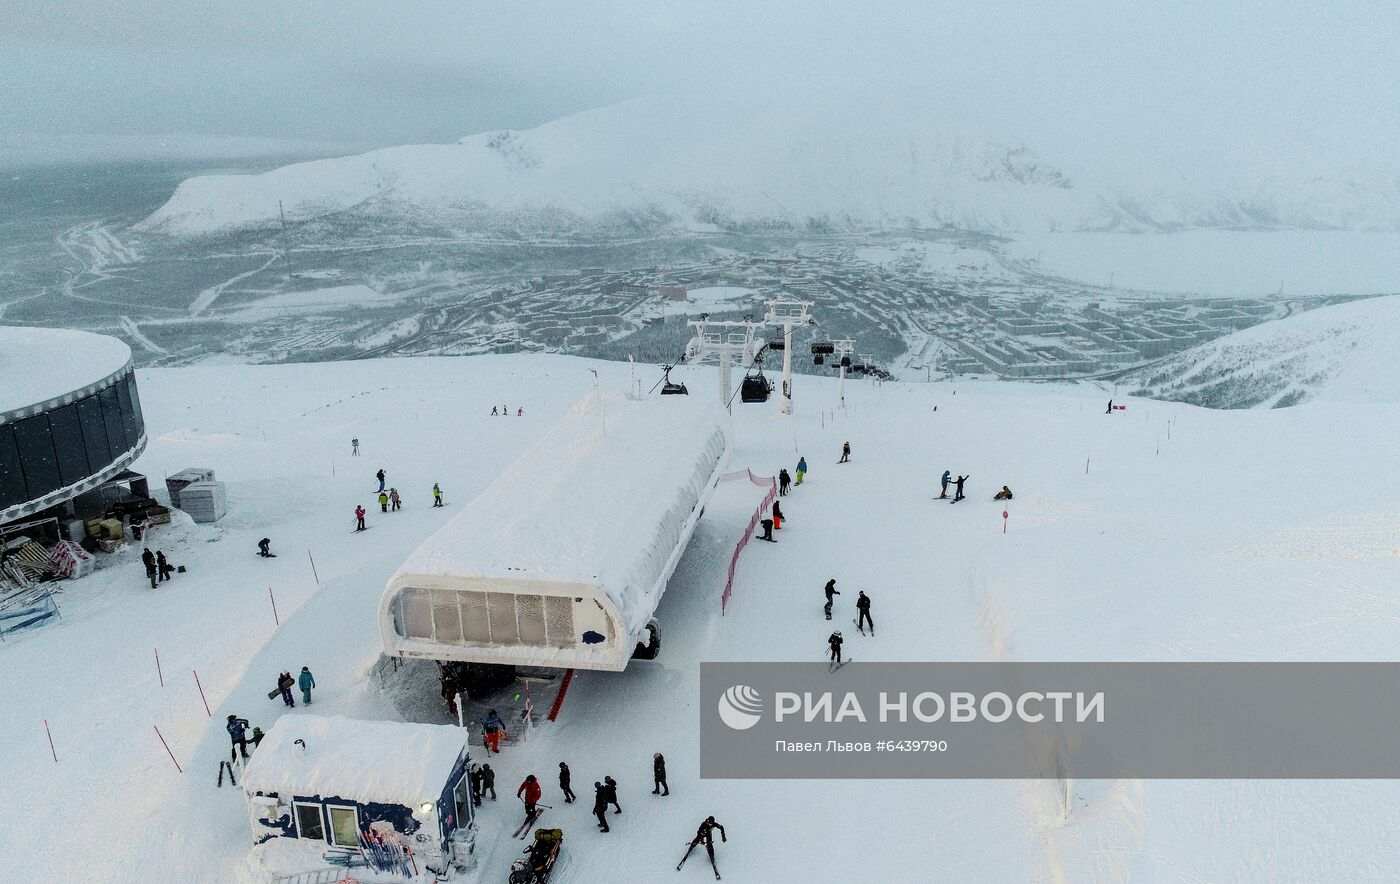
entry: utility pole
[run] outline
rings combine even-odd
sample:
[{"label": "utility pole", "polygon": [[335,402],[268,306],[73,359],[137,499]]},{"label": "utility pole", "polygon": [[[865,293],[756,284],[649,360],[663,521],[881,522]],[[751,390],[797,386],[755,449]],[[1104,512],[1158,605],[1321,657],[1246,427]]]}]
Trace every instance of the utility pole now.
[{"label": "utility pole", "polygon": [[767,301],[768,312],[765,317],[765,323],[772,325],[781,325],[783,329],[783,370],[780,399],[780,414],[788,415],[792,414],[791,375],[792,330],[795,325],[805,325],[809,320],[809,311],[814,302],[802,300],[777,298]]},{"label": "utility pole", "polygon": [[844,384],[850,355],[854,352],[854,342],[851,338],[832,341],[838,364],[838,398],[840,407],[845,409]]}]

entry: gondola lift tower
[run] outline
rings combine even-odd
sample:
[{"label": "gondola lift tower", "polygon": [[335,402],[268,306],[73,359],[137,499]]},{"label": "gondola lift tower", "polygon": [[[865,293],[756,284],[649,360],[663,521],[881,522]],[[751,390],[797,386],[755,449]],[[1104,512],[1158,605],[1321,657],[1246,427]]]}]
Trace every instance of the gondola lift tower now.
[{"label": "gondola lift tower", "polygon": [[688,324],[696,329],[696,334],[687,345],[684,360],[688,363],[718,362],[720,376],[719,393],[721,404],[728,409],[731,392],[732,359],[737,355],[743,367],[748,368],[752,363],[756,352],[755,341],[756,333],[767,324],[747,317],[743,320],[710,320],[707,314],[701,314],[698,319],[688,320]]},{"label": "gondola lift tower", "polygon": [[780,401],[780,414],[791,415],[793,410],[791,391],[791,375],[792,331],[794,327],[808,324],[810,317],[810,309],[814,302],[803,300],[778,298],[766,301],[768,309],[765,319],[766,324],[783,326],[783,370]]}]

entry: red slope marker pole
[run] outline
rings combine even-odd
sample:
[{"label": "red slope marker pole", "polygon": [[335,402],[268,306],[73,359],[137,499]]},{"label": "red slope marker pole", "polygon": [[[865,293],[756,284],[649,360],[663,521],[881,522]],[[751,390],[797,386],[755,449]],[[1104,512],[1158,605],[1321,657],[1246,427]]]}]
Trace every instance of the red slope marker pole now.
[{"label": "red slope marker pole", "polygon": [[178,773],[183,773],[182,769],[176,760],[167,743],[157,727],[153,725],[153,727],[170,757],[175,765]]},{"label": "red slope marker pole", "polygon": [[271,602],[274,615],[275,625],[280,626],[280,618],[279,618],[275,602],[275,598],[272,587],[269,586],[268,591]]},{"label": "red slope marker pole", "polygon": [[197,671],[193,671],[193,672],[197,687],[208,716],[213,717],[209,707],[198,676]]},{"label": "red slope marker pole", "polygon": [[158,648],[154,649],[155,661],[158,672],[158,677],[160,681],[160,685],[164,687],[163,675],[159,658]]},{"label": "red slope marker pole", "polygon": [[58,761],[50,729],[46,719],[43,722],[51,749],[51,753],[56,764]]},{"label": "red slope marker pole", "polygon": [[308,557],[310,561],[311,566],[313,569],[313,574],[315,581],[319,586],[319,576],[316,567],[314,563],[314,558],[310,550],[308,548]]},{"label": "red slope marker pole", "polygon": [[562,683],[549,712],[547,718],[552,722],[556,720],[563,704],[565,697],[574,675],[574,669],[568,669],[565,673]]}]

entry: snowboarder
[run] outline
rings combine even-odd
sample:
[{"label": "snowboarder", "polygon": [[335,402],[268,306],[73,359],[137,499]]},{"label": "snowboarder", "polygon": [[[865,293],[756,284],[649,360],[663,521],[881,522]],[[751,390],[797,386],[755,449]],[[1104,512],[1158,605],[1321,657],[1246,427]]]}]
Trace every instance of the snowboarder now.
[{"label": "snowboarder", "polygon": [[245,761],[249,758],[247,747],[247,730],[250,726],[249,721],[230,713],[227,717],[226,729],[232,740],[231,755],[232,760],[236,761],[240,752]]},{"label": "snowboarder", "polygon": [[163,551],[157,550],[156,555],[156,564],[159,581],[162,582],[169,580],[174,571],[174,566],[170,565],[163,553]]},{"label": "snowboarder", "polygon": [[1105,413],[1107,414],[1111,414],[1113,410],[1113,401],[1114,400],[1110,399]]},{"label": "snowboarder", "polygon": [[785,468],[781,468],[779,474],[779,490],[780,496],[786,496],[789,490],[791,483],[791,479],[790,475]]},{"label": "snowboarder", "polygon": [[437,482],[433,486],[434,507],[442,507],[443,505],[442,492]]},{"label": "snowboarder", "polygon": [[605,833],[610,831],[606,817],[606,812],[608,804],[607,795],[604,785],[600,782],[595,781],[595,799],[593,807],[593,814],[597,819],[600,830]]},{"label": "snowboarder", "polygon": [[517,797],[523,800],[525,807],[526,816],[523,827],[528,827],[535,819],[537,815],[536,807],[542,796],[542,790],[535,776],[531,773],[523,781],[517,791]]},{"label": "snowboarder", "polygon": [[665,763],[664,756],[659,752],[654,754],[653,765],[653,769],[654,785],[653,794],[660,794],[664,796],[669,796],[669,787],[667,783]]},{"label": "snowboarder", "polygon": [[497,406],[493,405],[493,410],[492,408],[491,416],[499,416],[499,410]]},{"label": "snowboarder", "polygon": [[761,519],[762,534],[758,535],[758,539],[765,540],[771,542],[776,542],[772,534],[774,524],[774,520],[770,518]]},{"label": "snowboarder", "polygon": [[775,529],[781,529],[781,525],[784,515],[777,500],[774,500],[772,507],[772,516]]},{"label": "snowboarder", "polygon": [[357,437],[352,438],[352,456],[359,456],[359,441]]},{"label": "snowboarder", "polygon": [[948,488],[951,482],[951,472],[945,469],[941,478],[941,493],[938,499],[947,499]]},{"label": "snowboarder", "polygon": [[275,557],[270,552],[270,539],[265,537],[258,542],[258,555],[261,557]]},{"label": "snowboarder", "polygon": [[395,488],[391,488],[389,493],[392,509],[392,511],[398,511],[401,507],[401,499],[399,494]]},{"label": "snowboarder", "polygon": [[491,800],[494,801],[498,799],[494,787],[495,773],[489,764],[482,764],[479,771],[480,775],[481,792],[482,798],[489,790]]},{"label": "snowboarder", "polygon": [[291,692],[292,687],[296,684],[296,680],[292,678],[289,672],[283,672],[279,677],[277,684],[277,688],[285,705],[292,708],[295,708],[295,702]]},{"label": "snowboarder", "polygon": [[826,620],[831,620],[834,601],[834,596],[841,593],[835,588],[836,581],[833,577],[825,584],[825,594],[826,600],[824,608],[825,616]]},{"label": "snowboarder", "polygon": [[861,590],[858,595],[856,606],[859,612],[859,618],[857,622],[858,629],[862,631],[865,624],[869,624],[871,635],[874,635],[873,619],[870,614],[871,599]]},{"label": "snowboarder", "polygon": [[382,512],[387,513],[390,500],[386,492],[381,491],[378,496],[378,502],[381,507]]},{"label": "snowboarder", "polygon": [[799,459],[796,468],[794,485],[800,486],[803,482],[807,469],[807,463],[804,456]]},{"label": "snowboarder", "polygon": [[566,763],[561,761],[559,764],[559,785],[561,790],[564,795],[566,803],[571,803],[575,800],[576,796],[571,787],[571,772]]},{"label": "snowboarder", "polygon": [[376,472],[376,477],[379,482],[378,492],[385,492],[385,485],[386,475],[384,470],[381,468]]},{"label": "snowboarder", "polygon": [[147,577],[150,581],[152,589],[157,588],[157,577],[156,562],[153,552],[148,548],[144,548],[142,555],[142,560],[145,566],[146,573]]},{"label": "snowboarder", "polygon": [[842,633],[838,630],[831,634],[828,640],[830,651],[830,661],[839,664],[842,660],[842,654],[841,649],[843,642]]},{"label": "snowboarder", "polygon": [[964,489],[964,484],[971,475],[960,475],[955,481],[955,495],[952,502],[960,501],[965,498]]},{"label": "snowboarder", "polygon": [[499,754],[499,741],[506,737],[503,721],[495,709],[491,709],[483,722],[483,730],[484,744],[488,751]]},{"label": "snowboarder", "polygon": [[604,789],[606,798],[608,803],[615,807],[615,813],[620,814],[622,810],[618,802],[617,793],[617,782],[610,776],[604,776]]},{"label": "snowboarder", "polygon": [[844,463],[849,462],[850,454],[851,450],[849,441],[843,442],[842,454],[838,463]]},{"label": "snowboarder", "polygon": [[297,684],[301,691],[303,696],[303,702],[306,706],[311,704],[311,690],[316,687],[314,677],[307,666],[303,666],[297,678]]},{"label": "snowboarder", "polygon": [[1013,499],[1013,495],[1008,486],[1003,485],[1003,488],[994,496],[994,500],[1008,500]]},{"label": "snowboarder", "polygon": [[356,531],[366,531],[365,518],[366,511],[362,505],[357,505],[354,512],[357,520],[357,524]]},{"label": "snowboarder", "polygon": [[678,872],[696,846],[704,845],[710,860],[716,879],[720,879],[715,858],[713,843],[713,830],[718,829],[721,834],[722,842],[727,843],[727,835],[723,826],[717,822],[714,816],[708,816],[699,827],[695,837],[690,844],[685,854],[677,867]]}]

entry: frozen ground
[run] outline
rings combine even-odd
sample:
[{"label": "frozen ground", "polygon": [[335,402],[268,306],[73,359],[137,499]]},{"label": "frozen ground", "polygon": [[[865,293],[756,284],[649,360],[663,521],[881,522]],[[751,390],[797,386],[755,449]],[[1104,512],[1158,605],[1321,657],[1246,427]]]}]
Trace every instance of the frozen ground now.
[{"label": "frozen ground", "polygon": [[[1044,881],[1391,880],[1400,854],[1391,824],[1400,806],[1400,785],[1387,782],[1130,782],[1081,784],[1069,825],[1054,824],[1047,784],[1012,781],[701,782],[696,765],[697,661],[821,659],[830,626],[821,615],[823,581],[838,578],[837,625],[850,619],[856,589],[872,595],[879,637],[850,636],[850,655],[859,660],[1223,660],[1384,659],[1394,656],[1400,606],[1389,594],[1400,553],[1400,493],[1393,395],[1255,411],[1215,411],[1133,398],[1124,413],[1102,414],[1110,390],[1002,384],[847,385],[848,409],[836,412],[832,381],[797,378],[797,415],[779,419],[775,404],[735,407],[736,466],[770,474],[805,453],[813,472],[783,503],[788,516],[777,545],[753,544],[743,554],[729,614],[718,616],[727,557],[757,498],[731,486],[705,515],[658,612],[667,632],[660,661],[576,678],[559,721],[493,759],[502,798],[482,812],[480,881],[501,882],[518,844],[501,836],[519,817],[511,790],[527,772],[542,775],[549,822],[567,832],[557,884],[709,880],[702,862],[671,871],[699,819],[715,813],[731,835],[718,853],[725,881]],[[178,522],[152,541],[190,571],[156,592],[142,585],[137,548],[123,552],[63,594],[63,621],[0,648],[5,735],[0,778],[28,810],[11,815],[4,880],[248,881],[249,832],[240,793],[213,785],[228,743],[219,722],[233,711],[266,728],[284,708],[265,696],[279,670],[309,665],[321,686],[311,711],[390,719],[414,704],[379,686],[375,606],[386,580],[410,550],[473,497],[591,386],[593,367],[610,388],[626,387],[627,365],[523,356],[151,370],[138,374],[152,444],[137,466],[155,479],[186,466],[213,466],[229,484],[232,514],[214,527]],[[560,759],[570,762],[580,796],[605,773],[620,780],[623,811],[610,835],[597,834],[586,806],[563,806],[551,775]],[[401,514],[371,513],[369,533],[352,535],[352,506],[369,500],[380,465],[408,502]],[[971,474],[968,501],[956,508],[933,500],[936,476],[945,467]],[[648,794],[652,752],[667,754],[673,796]],[[679,370],[694,395],[713,395],[713,369]],[[991,491],[1005,482],[1016,491],[1006,536]],[[525,417],[489,418],[492,403],[524,404]],[[177,774],[151,727],[158,724],[186,772]],[[253,547],[266,534],[280,558],[258,560]],[[428,506],[434,480],[447,491],[445,511]],[[198,670],[214,717],[205,716],[191,671]],[[50,759],[42,720],[52,725],[60,763]],[[843,439],[854,447],[853,463],[834,465]],[[267,587],[274,587],[282,625],[275,627]],[[158,686],[154,648],[159,647],[167,687]],[[348,457],[350,437],[359,436],[365,456]]]}]

